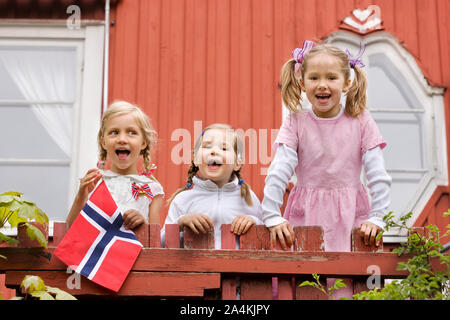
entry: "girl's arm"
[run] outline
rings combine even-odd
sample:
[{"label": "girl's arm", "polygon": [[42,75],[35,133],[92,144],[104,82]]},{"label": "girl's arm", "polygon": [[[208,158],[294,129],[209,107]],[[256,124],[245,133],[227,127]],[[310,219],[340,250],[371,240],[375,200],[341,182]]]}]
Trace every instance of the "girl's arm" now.
[{"label": "girl's arm", "polygon": [[96,168],[88,170],[86,174],[80,181],[80,186],[77,194],[75,198],[72,206],[66,219],[66,222],[68,225],[70,227],[87,202],[89,194],[91,193],[102,176],[102,173]]},{"label": "girl's arm", "polygon": [[262,203],[262,216],[264,223],[269,229],[272,235],[272,238],[275,243],[277,237],[278,237],[283,248],[286,249],[292,245],[293,231],[288,221],[281,216],[280,208],[283,203],[283,197],[290,179],[291,178],[298,163],[298,159],[297,152],[293,149],[284,144],[280,144],[277,149],[275,156],[269,168],[267,176],[265,180],[264,195]]},{"label": "girl's arm", "polygon": [[268,170],[267,176],[265,180],[264,195],[262,203],[262,219],[267,227],[278,225],[286,221],[281,215],[280,209],[283,203],[284,195],[290,179],[291,178],[298,163],[298,159],[296,151],[289,147],[283,144],[280,144],[277,149],[273,160]]},{"label": "girl's arm", "polygon": [[149,224],[160,224],[160,212],[162,207],[163,201],[163,194],[159,194],[155,196],[150,204],[149,208],[148,221]]},{"label": "girl's arm", "polygon": [[383,154],[379,146],[365,152],[362,160],[367,179],[367,183],[371,196],[371,208],[368,220],[362,224],[360,232],[366,244],[374,244],[379,245],[379,241],[376,241],[376,236],[385,226],[383,218],[388,212],[388,208],[390,204],[390,187],[392,179],[387,173],[384,164]]},{"label": "girl's arm", "polygon": [[370,191],[371,199],[371,207],[368,221],[376,225],[381,228],[385,228],[385,224],[383,221],[383,217],[389,212],[388,208],[390,204],[390,188],[392,180],[390,176],[387,173],[385,168],[383,155],[379,146],[365,152],[362,159],[363,165],[366,175],[367,181],[367,185]]}]

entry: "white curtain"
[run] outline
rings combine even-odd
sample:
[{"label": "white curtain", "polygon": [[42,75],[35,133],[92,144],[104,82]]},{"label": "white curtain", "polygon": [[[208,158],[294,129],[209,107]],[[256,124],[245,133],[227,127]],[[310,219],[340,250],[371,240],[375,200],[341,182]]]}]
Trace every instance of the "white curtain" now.
[{"label": "white curtain", "polygon": [[[76,79],[75,64],[76,58],[75,49],[49,48],[30,48],[22,47],[20,48],[14,48],[0,49],[0,63],[2,63],[10,76],[13,80],[26,100],[31,101],[74,101],[74,96]],[[71,154],[72,136],[72,120],[73,104],[32,104],[32,110],[42,125],[47,131],[50,136],[66,155],[70,158]]]}]

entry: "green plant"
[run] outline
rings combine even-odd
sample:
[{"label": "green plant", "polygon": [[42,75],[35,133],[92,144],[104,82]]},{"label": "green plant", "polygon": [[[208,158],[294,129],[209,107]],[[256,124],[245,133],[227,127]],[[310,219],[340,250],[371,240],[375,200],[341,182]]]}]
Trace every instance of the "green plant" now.
[{"label": "green plant", "polygon": [[331,299],[333,299],[334,295],[335,292],[341,288],[347,287],[346,286],[342,279],[336,279],[334,283],[331,287],[328,288],[320,282],[319,276],[317,273],[313,273],[312,275],[315,280],[315,282],[308,281],[304,281],[298,286],[300,287],[307,286],[311,286],[321,291]]},{"label": "green plant", "polygon": [[[353,299],[360,300],[364,299],[371,300],[406,300],[410,299],[421,300],[450,300],[450,294],[449,290],[450,280],[450,273],[449,268],[450,260],[450,256],[442,253],[443,246],[440,242],[441,236],[439,228],[431,224],[425,227],[425,234],[421,234],[405,224],[412,214],[411,212],[399,219],[399,222],[395,222],[391,213],[384,218],[387,223],[386,231],[392,228],[408,229],[408,234],[407,241],[392,251],[400,255],[408,254],[412,256],[405,262],[398,262],[397,270],[404,270],[408,271],[408,276],[400,280],[395,280],[388,284],[383,288],[366,291],[354,295]],[[434,270],[431,263],[432,259],[439,262],[442,267],[440,271]],[[443,236],[450,236],[450,225],[446,225],[447,230]],[[447,213],[444,213],[444,217],[450,216],[450,208]]]},{"label": "green plant", "polygon": [[[32,202],[22,198],[22,193],[10,191],[12,192],[7,192],[0,195],[0,227],[4,226],[6,222],[9,222],[11,228],[15,228],[21,225],[25,226],[27,229],[26,233],[31,240],[36,240],[40,243],[42,247],[47,247],[47,243],[46,239],[40,230],[29,222],[36,222],[42,224],[48,223],[48,218],[46,214]],[[0,242],[6,242],[12,244],[17,243],[17,240],[0,232]]]},{"label": "green plant", "polygon": [[[394,221],[394,217],[392,211],[383,218],[386,223],[385,231],[395,228],[406,229],[408,233],[407,241],[400,246],[392,251],[400,256],[407,254],[411,256],[406,262],[398,262],[397,270],[404,270],[408,271],[408,276],[400,280],[394,280],[386,285],[381,289],[376,288],[372,290],[366,291],[353,295],[353,300],[407,300],[411,299],[418,300],[450,300],[450,273],[449,268],[450,260],[450,256],[442,253],[443,247],[440,241],[441,237],[450,235],[450,225],[446,226],[447,231],[441,236],[440,231],[436,225],[429,225],[425,227],[426,231],[424,235],[407,226],[407,221],[411,218],[412,212],[400,217],[398,222]],[[300,286],[310,285],[318,289],[332,297],[319,281],[317,274],[312,274],[317,283],[306,281],[302,282]],[[439,262],[442,267],[439,271],[432,267],[431,261],[432,259]],[[341,281],[336,285],[337,279],[333,288],[328,288],[334,291],[339,288]],[[444,217],[450,216],[450,208],[447,213],[444,213]],[[376,237],[382,237],[381,233]]]},{"label": "green plant", "polygon": [[43,280],[38,276],[27,275],[21,283],[20,288],[23,296],[17,296],[10,299],[13,300],[31,300],[35,299],[44,300],[77,300],[75,297],[64,291],[60,289],[54,287],[46,286]]}]

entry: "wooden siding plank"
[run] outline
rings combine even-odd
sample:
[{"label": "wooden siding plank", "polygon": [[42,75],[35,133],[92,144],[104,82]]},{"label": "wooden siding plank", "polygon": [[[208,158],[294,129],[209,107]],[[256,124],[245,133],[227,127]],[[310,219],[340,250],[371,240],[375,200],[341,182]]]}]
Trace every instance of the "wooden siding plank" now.
[{"label": "wooden siding plank", "polygon": [[[417,9],[415,0],[399,0],[395,2],[394,15],[394,26],[393,30],[386,30],[395,34],[402,43],[405,48],[415,57],[419,57],[419,49],[417,23]],[[382,19],[384,19],[384,15],[382,12]]]},{"label": "wooden siding plank", "polygon": [[438,30],[437,23],[436,4],[436,0],[431,0],[427,1],[417,1],[417,16],[418,14],[417,23],[418,32],[419,54],[420,60],[424,69],[424,75],[436,83],[441,83],[442,79],[441,70],[441,60],[439,46]]}]

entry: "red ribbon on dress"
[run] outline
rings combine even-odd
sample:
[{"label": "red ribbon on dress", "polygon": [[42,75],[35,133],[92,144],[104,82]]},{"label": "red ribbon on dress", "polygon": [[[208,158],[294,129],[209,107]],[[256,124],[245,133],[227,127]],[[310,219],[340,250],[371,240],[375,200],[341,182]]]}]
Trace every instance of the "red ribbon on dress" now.
[{"label": "red ribbon on dress", "polygon": [[132,185],[132,191],[133,199],[134,197],[137,201],[140,195],[144,195],[148,197],[148,198],[152,200],[154,196],[151,192],[151,190],[149,186],[147,184],[140,186],[133,182]]}]

